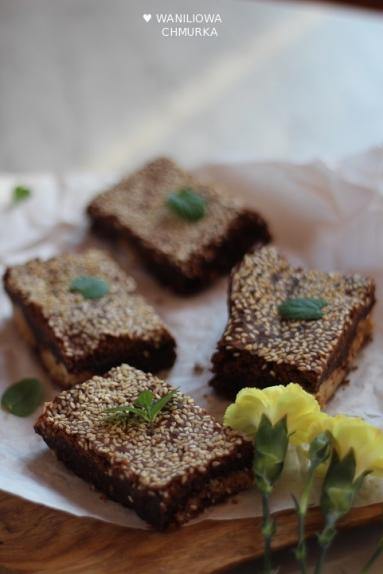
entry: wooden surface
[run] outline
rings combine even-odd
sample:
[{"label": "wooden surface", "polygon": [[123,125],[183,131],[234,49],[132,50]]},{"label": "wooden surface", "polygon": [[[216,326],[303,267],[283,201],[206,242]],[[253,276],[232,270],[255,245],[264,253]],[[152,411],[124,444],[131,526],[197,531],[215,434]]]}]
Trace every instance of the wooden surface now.
[{"label": "wooden surface", "polygon": [[[232,521],[209,521],[170,532],[160,533],[152,531],[132,530],[89,519],[81,519],[56,511],[1,493],[0,498],[0,572],[74,574],[99,574],[107,572],[111,574],[147,574],[152,572],[158,574],[207,574],[219,572],[262,555],[261,519],[248,519]],[[294,515],[290,511],[277,514],[277,534],[274,547],[279,549],[294,544],[296,539],[296,524]],[[383,504],[379,504],[353,510],[342,523],[343,528],[360,526],[382,518]],[[312,510],[308,518],[307,530],[310,537],[320,528],[322,521],[320,511]]]}]

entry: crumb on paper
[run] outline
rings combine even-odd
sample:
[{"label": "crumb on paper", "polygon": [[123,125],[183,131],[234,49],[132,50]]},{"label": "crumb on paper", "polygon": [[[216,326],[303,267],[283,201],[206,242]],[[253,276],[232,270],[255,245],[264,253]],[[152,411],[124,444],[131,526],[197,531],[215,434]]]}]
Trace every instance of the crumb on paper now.
[{"label": "crumb on paper", "polygon": [[194,365],[193,369],[193,373],[196,375],[199,375],[203,373],[205,369],[204,370],[204,366],[197,362]]}]

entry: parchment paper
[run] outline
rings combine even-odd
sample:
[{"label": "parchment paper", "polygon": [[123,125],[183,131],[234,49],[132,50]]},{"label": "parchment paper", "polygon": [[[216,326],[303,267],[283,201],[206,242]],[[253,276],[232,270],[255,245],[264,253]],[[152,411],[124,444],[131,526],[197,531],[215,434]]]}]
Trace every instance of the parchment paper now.
[{"label": "parchment paper", "polygon": [[[356,271],[371,275],[376,279],[378,303],[375,312],[375,340],[363,351],[356,370],[349,377],[350,383],[340,389],[328,408],[331,413],[340,412],[362,416],[377,426],[383,426],[383,321],[381,304],[383,285],[383,147],[330,166],[320,162],[301,165],[282,163],[254,163],[206,166],[197,171],[203,178],[217,182],[228,192],[243,197],[247,204],[259,210],[269,221],[276,243],[293,261],[327,270]],[[7,265],[22,262],[34,256],[48,257],[60,252],[90,245],[110,247],[89,237],[84,207],[93,195],[115,180],[118,176],[70,175],[59,177],[44,174],[24,177],[9,175],[0,176],[0,272]],[[0,411],[0,489],[39,503],[80,516],[88,516],[136,528],[145,528],[144,523],[131,511],[103,498],[58,462],[31,427],[38,413],[24,420]],[[142,270],[139,260],[133,253],[114,249],[113,253],[137,280],[139,287],[167,322],[178,342],[178,359],[168,376],[169,381],[191,395],[217,417],[221,417],[228,403],[215,397],[208,385],[210,357],[226,322],[226,294],[227,280],[223,279],[203,294],[189,298],[179,298],[163,289]],[[44,372],[17,333],[10,318],[10,305],[2,289],[0,295],[0,393],[12,382],[27,376],[36,376],[44,381],[47,400],[59,391],[49,383]],[[261,511],[257,492],[249,491],[238,496],[232,501],[209,510],[198,519],[228,519],[260,515]],[[292,507],[291,493],[300,489],[300,471],[296,454],[292,450],[274,499],[274,511]],[[366,504],[383,500],[383,489],[380,481],[370,480],[362,492],[358,504]],[[11,208],[9,199],[12,187],[18,183],[33,188],[33,197]]]}]

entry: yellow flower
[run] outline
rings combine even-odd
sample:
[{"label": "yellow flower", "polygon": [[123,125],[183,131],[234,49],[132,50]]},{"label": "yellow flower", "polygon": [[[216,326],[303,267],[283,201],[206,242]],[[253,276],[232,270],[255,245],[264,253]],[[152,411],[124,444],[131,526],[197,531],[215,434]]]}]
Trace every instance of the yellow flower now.
[{"label": "yellow flower", "polygon": [[306,392],[297,384],[291,383],[286,386],[280,385],[263,389],[249,388],[242,389],[238,394],[235,402],[227,408],[224,418],[224,424],[242,432],[251,438],[255,438],[258,426],[263,414],[267,416],[273,425],[287,415],[287,425],[292,444],[300,444],[309,442],[322,431],[328,428],[328,416],[321,412],[319,404],[313,396]]},{"label": "yellow flower", "polygon": [[383,477],[383,431],[380,429],[371,425],[362,419],[343,415],[338,415],[331,418],[331,426],[330,431],[333,436],[334,442],[334,446],[341,460],[353,448],[356,460],[356,478],[366,471],[372,472],[378,476]]}]

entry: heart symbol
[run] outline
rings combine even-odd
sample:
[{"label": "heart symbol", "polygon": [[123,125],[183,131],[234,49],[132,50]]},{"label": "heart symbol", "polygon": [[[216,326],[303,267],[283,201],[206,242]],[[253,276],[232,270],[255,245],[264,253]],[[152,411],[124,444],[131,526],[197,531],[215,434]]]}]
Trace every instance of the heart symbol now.
[{"label": "heart symbol", "polygon": [[144,20],[148,23],[151,20],[152,16],[151,14],[143,14],[142,16]]}]

